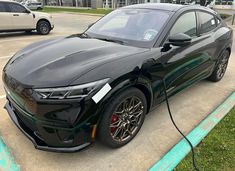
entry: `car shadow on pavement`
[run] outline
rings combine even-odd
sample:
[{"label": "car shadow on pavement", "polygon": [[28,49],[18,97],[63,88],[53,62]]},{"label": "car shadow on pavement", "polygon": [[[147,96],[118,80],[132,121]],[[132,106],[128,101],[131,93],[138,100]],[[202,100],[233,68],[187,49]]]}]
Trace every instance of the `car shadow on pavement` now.
[{"label": "car shadow on pavement", "polygon": [[33,32],[33,31],[29,33],[27,33],[23,31],[24,32],[12,32],[4,33],[0,33],[0,38],[4,38],[15,37],[28,36],[37,35],[41,36],[36,32]]}]

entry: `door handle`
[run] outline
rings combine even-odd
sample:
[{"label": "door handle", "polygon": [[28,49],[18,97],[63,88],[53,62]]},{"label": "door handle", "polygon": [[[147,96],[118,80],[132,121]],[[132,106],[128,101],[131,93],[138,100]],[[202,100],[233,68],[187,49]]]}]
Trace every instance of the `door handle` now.
[{"label": "door handle", "polygon": [[13,14],[13,16],[19,16],[19,14]]}]

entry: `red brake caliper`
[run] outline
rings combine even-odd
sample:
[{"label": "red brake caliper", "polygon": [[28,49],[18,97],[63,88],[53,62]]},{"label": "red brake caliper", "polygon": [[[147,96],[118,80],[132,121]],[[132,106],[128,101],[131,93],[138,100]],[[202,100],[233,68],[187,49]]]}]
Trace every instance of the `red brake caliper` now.
[{"label": "red brake caliper", "polygon": [[[114,114],[113,114],[111,119],[111,123],[115,123],[118,119],[118,116]],[[112,127],[111,129],[111,133],[114,133],[117,129],[117,127]]]}]

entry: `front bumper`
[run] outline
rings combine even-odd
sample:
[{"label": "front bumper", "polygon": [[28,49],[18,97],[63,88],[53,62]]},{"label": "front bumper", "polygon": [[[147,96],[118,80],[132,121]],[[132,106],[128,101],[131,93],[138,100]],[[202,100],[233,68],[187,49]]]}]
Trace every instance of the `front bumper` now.
[{"label": "front bumper", "polygon": [[51,24],[51,30],[55,29],[54,28],[54,24]]},{"label": "front bumper", "polygon": [[36,149],[48,151],[59,152],[75,152],[84,149],[92,144],[92,140],[91,136],[92,128],[89,126],[83,125],[79,127],[73,128],[65,128],[53,125],[53,123],[48,123],[39,120],[29,115],[18,106],[8,96],[8,101],[5,106],[5,108],[9,114],[11,118],[16,125],[33,143]]}]

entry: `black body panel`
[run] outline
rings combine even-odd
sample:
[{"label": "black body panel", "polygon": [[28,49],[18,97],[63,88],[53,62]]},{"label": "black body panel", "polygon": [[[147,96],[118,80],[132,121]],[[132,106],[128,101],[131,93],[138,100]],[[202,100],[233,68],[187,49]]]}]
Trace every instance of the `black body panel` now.
[{"label": "black body panel", "polygon": [[[141,8],[155,10],[165,10],[172,13],[168,21],[152,46],[147,48],[143,48],[129,45],[76,35],[41,41],[28,46],[15,54],[8,62],[3,71],[3,81],[5,86],[8,102],[6,108],[10,116],[15,123],[33,142],[36,148],[46,150],[68,152],[77,151],[88,146],[94,142],[96,128],[102,115],[102,112],[108,103],[110,98],[119,92],[129,87],[135,87],[141,90],[145,94],[148,104],[148,112],[164,100],[162,83],[162,79],[166,79],[167,91],[170,96],[180,91],[196,82],[206,78],[211,74],[218,59],[223,51],[227,50],[231,52],[233,34],[231,29],[226,25],[214,11],[200,6],[190,6],[159,4],[143,5],[136,5],[123,8],[137,9]],[[220,23],[216,24],[216,28],[207,34],[199,35],[198,33],[201,27],[200,21],[197,21],[197,35],[191,39],[191,43],[185,46],[168,46],[168,40],[169,32],[173,25],[179,17],[187,11],[204,11],[220,19]],[[43,99],[36,93],[35,89],[48,88],[65,88],[71,86],[81,85],[108,78],[107,82],[111,87],[110,91],[96,104],[92,98],[100,89],[92,91],[87,97],[74,99]]]}]

